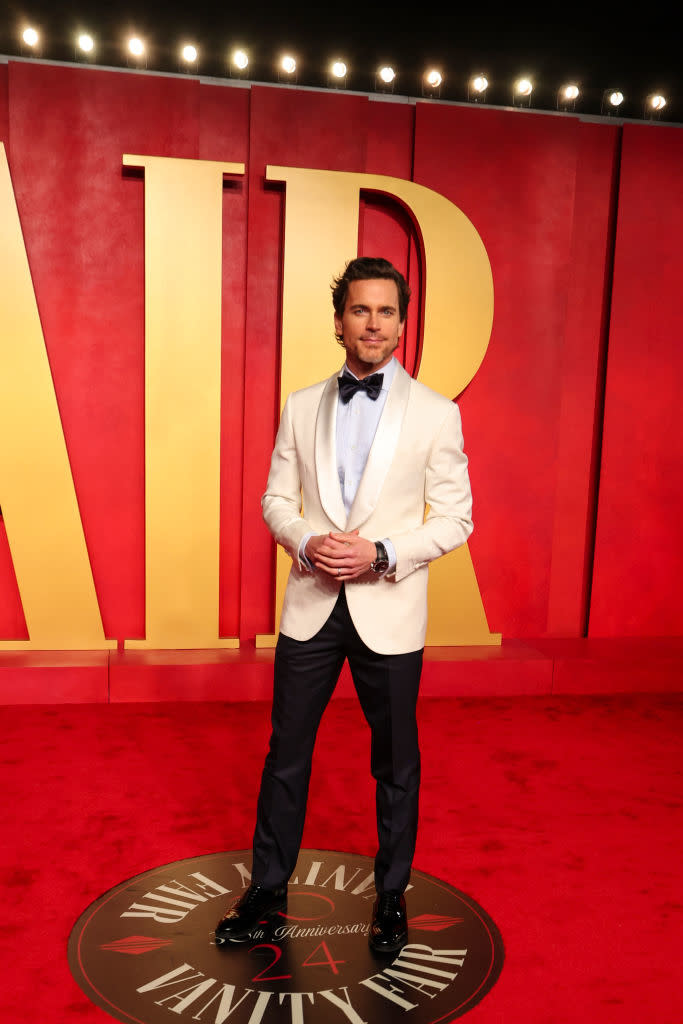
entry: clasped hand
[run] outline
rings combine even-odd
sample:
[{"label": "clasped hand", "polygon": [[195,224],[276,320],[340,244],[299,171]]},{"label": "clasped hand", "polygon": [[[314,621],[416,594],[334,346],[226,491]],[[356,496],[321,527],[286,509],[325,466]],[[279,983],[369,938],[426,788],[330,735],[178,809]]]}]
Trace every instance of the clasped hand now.
[{"label": "clasped hand", "polygon": [[330,533],[326,535],[314,535],[308,540],[305,551],[306,556],[316,568],[342,580],[349,580],[357,578],[367,572],[376,557],[375,543],[359,536],[358,529],[349,533]]}]

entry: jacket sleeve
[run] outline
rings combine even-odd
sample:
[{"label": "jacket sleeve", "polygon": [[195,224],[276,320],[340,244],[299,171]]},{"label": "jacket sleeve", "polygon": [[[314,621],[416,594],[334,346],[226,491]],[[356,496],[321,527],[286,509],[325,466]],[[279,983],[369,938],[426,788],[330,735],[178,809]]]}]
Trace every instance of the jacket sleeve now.
[{"label": "jacket sleeve", "polygon": [[451,407],[443,421],[430,451],[425,472],[425,503],[429,507],[424,523],[407,532],[389,535],[396,551],[397,561],[394,579],[398,581],[442,555],[464,544],[473,530],[471,489],[467,468],[468,462],[464,449],[460,414],[457,405],[451,402]]},{"label": "jacket sleeve", "polygon": [[276,541],[281,544],[301,569],[306,569],[299,561],[299,545],[305,534],[314,532],[302,515],[301,484],[291,411],[292,395],[285,403],[273,451],[266,489],[261,501],[263,517],[268,528]]}]

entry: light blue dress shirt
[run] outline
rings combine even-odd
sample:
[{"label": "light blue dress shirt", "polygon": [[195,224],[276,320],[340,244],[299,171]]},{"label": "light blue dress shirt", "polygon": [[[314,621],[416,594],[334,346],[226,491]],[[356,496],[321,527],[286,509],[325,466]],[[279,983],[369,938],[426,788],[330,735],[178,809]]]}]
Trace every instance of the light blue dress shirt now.
[{"label": "light blue dress shirt", "polygon": [[[396,369],[396,362],[393,357],[379,372],[383,374],[382,389],[374,401],[362,390],[355,393],[347,404],[338,400],[336,426],[336,451],[338,475],[345,511],[349,515],[356,495]],[[394,571],[396,564],[396,553],[393,545],[387,537],[383,541],[390,562],[387,572]],[[312,569],[312,565],[303,553],[307,543],[313,533],[309,533],[302,539],[299,549],[300,559],[307,568]],[[342,373],[355,377],[346,365]]]}]

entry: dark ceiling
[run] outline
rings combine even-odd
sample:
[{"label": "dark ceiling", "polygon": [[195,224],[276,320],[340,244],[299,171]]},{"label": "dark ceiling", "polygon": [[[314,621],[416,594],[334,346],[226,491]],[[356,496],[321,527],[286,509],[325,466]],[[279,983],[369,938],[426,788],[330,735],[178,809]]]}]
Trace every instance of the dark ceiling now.
[{"label": "dark ceiling", "polygon": [[580,13],[569,5],[535,17],[511,3],[498,15],[491,6],[478,5],[477,11],[438,13],[438,5],[429,6],[414,19],[400,13],[398,6],[341,7],[261,3],[238,10],[225,3],[218,13],[208,4],[161,3],[150,0],[104,8],[100,0],[56,5],[45,0],[34,0],[25,5],[5,3],[0,28],[0,52],[10,56],[31,54],[19,41],[19,27],[32,22],[41,32],[40,58],[75,60],[74,37],[78,30],[89,30],[99,45],[93,63],[126,67],[124,40],[133,31],[145,39],[148,48],[147,69],[180,72],[180,43],[191,40],[201,53],[195,74],[224,77],[229,74],[228,57],[237,44],[250,53],[249,80],[276,82],[275,58],[287,49],[298,58],[297,84],[327,87],[329,60],[341,56],[349,66],[348,89],[373,91],[376,70],[384,61],[393,63],[398,73],[394,93],[409,96],[422,95],[422,76],[427,66],[436,65],[444,76],[440,99],[465,102],[470,75],[482,70],[490,80],[488,103],[510,105],[512,82],[523,73],[534,81],[531,108],[556,109],[557,90],[567,81],[576,81],[582,90],[575,112],[599,116],[604,90],[618,87],[626,97],[618,116],[642,119],[646,95],[660,91],[668,100],[660,120],[683,122],[683,75],[678,36],[671,26],[640,8],[632,14]]}]

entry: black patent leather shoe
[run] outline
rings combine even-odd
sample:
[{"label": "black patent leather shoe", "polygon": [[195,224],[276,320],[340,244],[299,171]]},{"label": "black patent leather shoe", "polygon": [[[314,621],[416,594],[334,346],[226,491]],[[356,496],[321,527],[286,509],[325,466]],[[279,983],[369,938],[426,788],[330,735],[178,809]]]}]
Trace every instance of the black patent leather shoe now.
[{"label": "black patent leather shoe", "polygon": [[403,893],[387,891],[379,894],[373,906],[373,912],[369,935],[369,945],[372,950],[379,953],[391,953],[400,950],[407,940],[407,920],[405,899]]},{"label": "black patent leather shoe", "polygon": [[234,902],[226,914],[217,924],[215,930],[215,945],[219,946],[231,941],[244,941],[259,924],[272,915],[287,908],[287,885],[271,890],[252,883],[244,894]]}]

